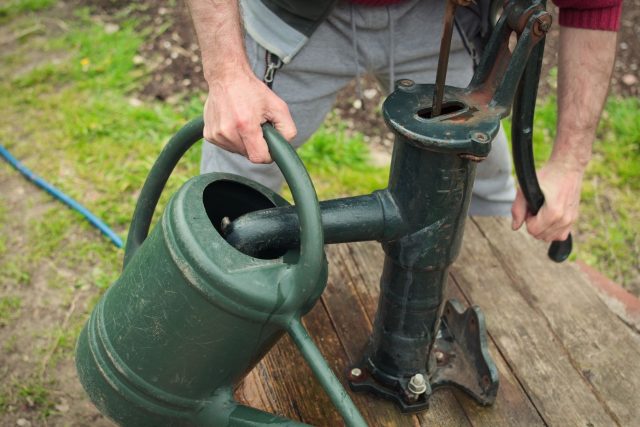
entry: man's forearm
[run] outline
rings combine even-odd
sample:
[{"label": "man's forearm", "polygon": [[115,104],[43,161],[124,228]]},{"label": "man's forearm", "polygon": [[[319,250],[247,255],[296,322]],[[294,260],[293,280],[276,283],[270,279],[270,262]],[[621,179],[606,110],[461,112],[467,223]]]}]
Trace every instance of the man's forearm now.
[{"label": "man's forearm", "polygon": [[579,170],[583,170],[590,159],[593,140],[600,117],[607,95],[615,57],[616,43],[616,32],[562,27],[560,33],[558,92],[558,131],[552,155],[552,160],[560,161]]},{"label": "man's forearm", "polygon": [[565,240],[578,216],[582,181],[586,167],[591,157],[592,146],[600,116],[606,99],[615,56],[616,42],[616,33],[608,30],[585,29],[562,26],[560,32],[558,99],[558,117],[557,132],[551,157],[549,161],[538,173],[540,184],[545,195],[545,203],[536,216],[527,216],[526,200],[520,190],[512,207],[513,228],[517,229],[526,222],[528,232],[535,237],[546,241]]},{"label": "man's forearm", "polygon": [[187,0],[200,45],[205,78],[210,84],[212,80],[229,73],[237,73],[243,70],[250,71],[245,52],[238,4],[238,0]]},{"label": "man's forearm", "polygon": [[208,96],[203,109],[204,124],[203,135],[206,140],[226,150],[246,156],[252,163],[270,163],[271,159],[266,142],[263,137],[261,123],[270,122],[289,142],[296,136],[296,128],[286,104],[255,75],[248,62],[244,46],[244,38],[240,18],[238,0],[186,0],[189,6],[201,49],[204,76],[209,86]]}]

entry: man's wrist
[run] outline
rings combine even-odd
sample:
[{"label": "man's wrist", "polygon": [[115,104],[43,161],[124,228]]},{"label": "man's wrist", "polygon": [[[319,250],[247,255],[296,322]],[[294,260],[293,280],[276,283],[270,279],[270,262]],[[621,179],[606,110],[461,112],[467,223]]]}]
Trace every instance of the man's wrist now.
[{"label": "man's wrist", "polygon": [[580,132],[572,132],[568,133],[559,131],[555,139],[554,146],[549,160],[554,163],[560,163],[568,170],[583,173],[591,159],[592,151],[591,147],[595,137],[594,133],[586,131]]},{"label": "man's wrist", "polygon": [[203,71],[205,79],[209,85],[217,81],[225,81],[234,80],[243,75],[254,75],[246,59],[243,55],[242,57],[230,58],[223,62],[217,60],[208,62],[203,60]]}]

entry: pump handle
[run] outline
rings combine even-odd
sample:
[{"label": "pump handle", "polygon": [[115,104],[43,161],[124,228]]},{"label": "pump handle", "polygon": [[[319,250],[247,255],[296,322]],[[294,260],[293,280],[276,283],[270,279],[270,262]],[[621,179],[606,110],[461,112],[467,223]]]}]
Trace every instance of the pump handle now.
[{"label": "pump handle", "polygon": [[[538,84],[540,75],[545,39],[543,38],[533,49],[519,84],[514,102],[512,118],[512,144],[514,164],[519,183],[525,197],[531,214],[536,215],[544,203],[544,196],[539,184],[536,173],[532,144],[533,136],[533,123]],[[549,258],[556,262],[562,262],[568,258],[572,250],[572,237],[570,233],[566,240],[552,242],[548,251]]]}]

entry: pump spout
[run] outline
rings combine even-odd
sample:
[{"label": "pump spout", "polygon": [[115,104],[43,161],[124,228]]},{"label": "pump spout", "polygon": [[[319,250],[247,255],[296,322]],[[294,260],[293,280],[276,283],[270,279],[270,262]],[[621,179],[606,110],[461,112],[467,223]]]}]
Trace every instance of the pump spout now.
[{"label": "pump spout", "polygon": [[[386,189],[367,195],[337,199],[320,202],[321,217],[326,244],[375,240],[380,241],[390,240],[402,234],[403,223],[396,205],[390,193]],[[292,206],[267,209],[248,213],[222,226],[222,236],[235,248],[246,254],[257,257],[268,257],[270,253],[299,247],[299,221]]]}]

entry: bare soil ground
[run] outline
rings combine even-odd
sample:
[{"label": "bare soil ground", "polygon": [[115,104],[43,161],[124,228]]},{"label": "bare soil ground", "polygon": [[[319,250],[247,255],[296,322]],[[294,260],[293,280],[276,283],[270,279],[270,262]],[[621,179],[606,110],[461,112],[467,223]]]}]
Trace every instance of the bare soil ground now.
[{"label": "bare soil ground", "polygon": [[[69,266],[56,259],[46,259],[29,265],[29,274],[3,285],[0,291],[0,297],[9,295],[22,301],[6,324],[0,321],[0,380],[6,389],[14,392],[2,396],[7,402],[0,402],[0,426],[101,426],[112,425],[88,400],[77,378],[73,358],[60,356],[74,346],[74,342],[61,340],[65,332],[83,322],[95,299],[95,286],[79,285],[73,293],[68,292],[68,284],[79,283],[79,278],[87,277],[94,263],[89,259],[82,263]],[[20,257],[24,247],[38,243],[31,240],[30,225],[36,222],[46,222],[48,213],[52,209],[60,209],[59,203],[26,181],[4,164],[0,169],[0,197],[4,206],[9,206],[9,217],[0,232],[8,237],[7,246],[11,248],[11,254],[6,256]],[[100,239],[99,235],[87,236],[86,231],[77,229],[69,239]]]},{"label": "bare soil ground", "polygon": [[[0,160],[0,206],[5,210],[0,226],[0,235],[7,249],[0,254],[3,268],[0,275],[0,322],[0,426],[28,427],[33,426],[113,426],[111,422],[101,415],[88,399],[77,378],[74,360],[69,355],[74,346],[79,326],[84,322],[96,299],[96,287],[85,282],[96,265],[96,259],[88,255],[80,262],[66,260],[54,253],[39,259],[26,259],[24,254],[33,252],[25,249],[47,244],[39,233],[33,232],[36,224],[47,224],[53,210],[68,209],[26,180],[5,162]],[[66,21],[73,9],[69,4],[59,4],[46,11],[45,24],[27,29],[34,32],[31,39],[56,37],[68,29]],[[65,54],[51,52],[43,55],[28,54],[24,67],[10,78],[24,74],[48,62],[58,63],[69,59]],[[0,60],[5,60],[22,41],[0,25]],[[98,241],[102,238],[97,233],[88,233],[84,226],[73,225],[73,229],[61,246],[66,246],[81,241]],[[12,124],[18,135],[20,123],[14,117],[2,117]],[[11,301],[10,307],[2,307],[6,301]]]}]

